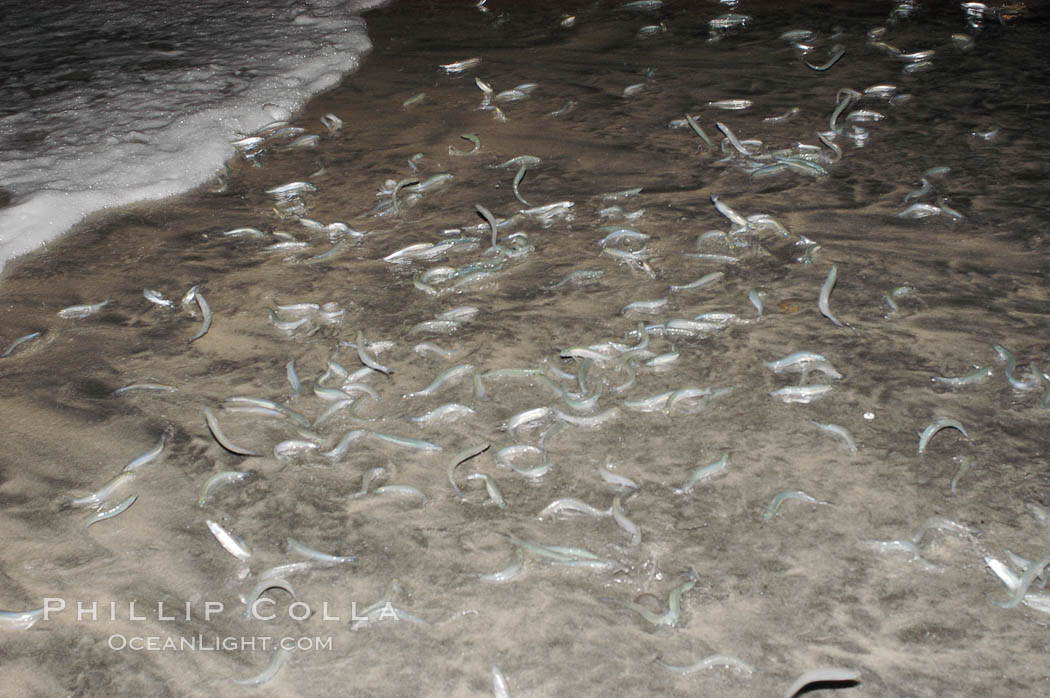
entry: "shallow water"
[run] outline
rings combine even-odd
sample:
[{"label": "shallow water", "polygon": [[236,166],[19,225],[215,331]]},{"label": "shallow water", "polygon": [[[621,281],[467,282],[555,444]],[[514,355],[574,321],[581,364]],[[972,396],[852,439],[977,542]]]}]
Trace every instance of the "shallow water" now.
[{"label": "shallow water", "polygon": [[[889,26],[883,40],[907,52],[935,48],[932,69],[914,74],[868,42],[867,31],[888,21],[892,5],[863,3],[787,9],[740,3],[753,22],[711,43],[707,23],[725,8],[667,3],[657,15],[630,13],[605,2],[568,10],[563,3],[491,3],[490,13],[454,3],[404,2],[366,16],[375,51],[359,74],[310,104],[297,123],[322,136],[317,150],[281,150],[278,142],[199,193],[94,218],[46,252],[12,264],[0,289],[4,346],[31,331],[43,333],[2,360],[2,524],[7,534],[4,609],[36,608],[45,596],[66,599],[69,609],[25,632],[0,635],[12,680],[21,694],[216,694],[485,695],[497,663],[515,695],[779,695],[798,674],[820,666],[854,667],[862,678],[846,695],[1011,695],[1046,692],[1046,616],[1028,608],[999,608],[1010,595],[981,557],[1044,556],[1050,532],[1025,507],[1049,504],[1045,388],[1017,393],[1006,383],[993,343],[1046,369],[1048,298],[1044,121],[1045,67],[1032,64],[1048,21],[1042,10],[983,26],[970,52],[955,50],[949,35],[966,30],[958,5],[933,5]],[[568,425],[545,441],[552,471],[536,482],[495,466],[494,452],[516,442],[536,445],[552,421],[511,434],[502,427],[515,413],[546,405],[576,414],[538,380],[490,378],[484,400],[463,380],[429,397],[406,398],[448,367],[579,369],[559,351],[613,340],[637,345],[636,326],[717,311],[735,312],[742,321],[702,338],[651,336],[649,350],[681,354],[662,371],[639,364],[633,386],[617,361],[590,368],[603,387],[593,413],[619,407],[618,420],[592,430]],[[219,409],[232,394],[276,399],[314,420],[329,406],[310,389],[331,358],[355,372],[357,332],[395,342],[377,356],[393,373],[364,379],[382,398],[360,403],[361,425],[344,412],[317,428],[328,449],[348,430],[361,427],[435,442],[441,453],[418,452],[366,438],[335,464],[314,453],[292,461],[233,455],[214,441],[201,412],[210,406],[233,443],[265,452],[298,435],[287,421]],[[535,250],[466,290],[429,297],[412,284],[421,271],[480,260],[491,235],[481,228],[479,248],[414,265],[384,263],[386,254],[481,222],[476,203],[505,219],[523,207],[512,194],[513,169],[490,168],[522,153],[540,157],[519,185],[531,205],[572,200],[572,219],[518,224]],[[755,180],[722,152],[718,122],[770,149],[820,143],[840,89],[888,83],[910,100],[865,99],[853,107],[883,112],[862,148],[840,134],[843,157],[818,178],[788,171]],[[240,689],[228,680],[259,674],[272,658],[263,648],[214,651],[113,651],[114,636],[177,638],[202,636],[331,638],[332,648],[298,651],[263,689]],[[272,590],[276,620],[243,620],[241,602],[264,569],[300,558],[286,549],[287,536],[357,562],[288,575],[312,617],[297,622],[287,593]],[[61,503],[99,488],[167,431],[173,434],[163,454],[112,497],[140,496],[124,514],[83,530],[88,515]],[[803,349],[820,352],[843,374],[826,397],[808,404],[783,404],[768,393],[800,379],[761,364]],[[305,178],[319,189],[303,198],[309,219],[344,222],[367,235],[330,258],[307,262],[332,247],[328,235],[277,215],[266,189]],[[507,566],[515,551],[506,534],[551,545],[581,546],[617,564],[613,571],[562,568],[526,552],[523,575],[502,584],[476,578]],[[653,275],[602,254],[603,207],[645,212],[628,226],[648,235]],[[791,233],[744,233],[737,248],[709,239],[701,251],[741,256],[735,265],[686,258],[706,230],[730,231],[711,194],[744,215],[774,215]],[[407,160],[421,151],[419,178],[448,171],[455,179],[393,215],[373,216],[384,181],[414,177]],[[265,309],[292,302],[335,303],[349,311],[341,324],[287,334],[270,324]],[[639,545],[610,518],[536,518],[549,502],[567,496],[607,509],[617,493],[642,534]],[[909,538],[934,515],[967,525],[977,533],[927,533],[921,552],[939,571],[865,543]],[[922,202],[947,204],[966,218],[900,219],[906,196],[931,166],[952,167]],[[401,583],[392,603],[422,618],[348,630],[350,611],[376,601],[394,577]],[[697,574],[676,627],[656,627],[608,598],[641,603],[659,613],[690,568]],[[670,413],[630,411],[623,403],[686,387],[734,388],[705,405],[684,399]],[[152,307],[141,295],[149,287],[176,301],[196,283],[215,314],[211,330],[197,341],[200,314]],[[797,27],[820,32],[810,62],[821,63],[837,41],[847,53],[826,73],[807,69],[781,34]],[[475,75],[499,91],[538,82],[528,99],[503,105],[505,123],[480,110]],[[385,484],[415,485],[429,501],[374,495],[348,500],[372,467],[386,466]],[[685,666],[714,653],[734,655],[756,668],[751,676],[716,667],[681,677],[652,660]],[[265,252],[274,239],[231,239],[221,233],[242,226],[290,233],[310,246],[297,252]],[[210,535],[208,518],[242,536],[253,553],[250,578]],[[480,312],[451,335],[409,332],[416,324],[463,304]],[[453,400],[477,411],[451,424],[421,429],[405,420]],[[220,470],[252,470],[251,480],[218,489],[203,509],[195,504],[201,483]],[[996,367],[986,383],[953,391],[930,382],[932,376],[964,376],[978,365]],[[727,450],[727,473],[680,495],[673,490]],[[456,499],[446,474],[454,454],[485,442],[491,449],[454,471],[467,501]],[[937,415],[959,419],[970,436],[945,428],[917,455],[918,433]],[[834,263],[838,274],[829,309],[848,326],[836,327],[818,311],[817,296]],[[828,504],[785,503],[772,520],[763,516],[775,494],[799,489]],[[642,485],[636,494],[614,491],[597,473],[604,464]],[[61,320],[58,309],[109,298],[109,306],[87,319]],[[843,425],[858,443],[856,456],[808,421]],[[669,306],[648,317],[621,314],[627,303],[667,297]],[[421,357],[411,347],[428,339],[456,352],[450,361]],[[110,393],[136,381],[175,385],[178,393]],[[592,283],[547,290],[573,270],[603,270]],[[508,504],[496,508],[472,472],[491,474]],[[717,150],[670,120],[696,114]],[[726,277],[697,291],[667,291],[718,269]],[[477,55],[476,70],[449,76],[437,66]],[[916,288],[892,313],[882,294],[903,284]],[[745,111],[719,111],[706,103],[730,98],[754,100]],[[292,398],[284,367],[292,357],[305,386]],[[76,620],[75,602],[99,602],[99,620]],[[464,133],[478,134],[481,153],[453,158],[447,148],[470,149]],[[639,27],[661,21],[668,32],[636,40]],[[318,119],[331,111],[346,123],[330,135]],[[951,495],[950,483],[965,455],[974,461]],[[609,203],[602,195],[637,187],[640,195]],[[821,245],[805,265],[799,235]],[[801,113],[785,124],[763,122],[796,106]],[[752,288],[764,293],[762,319],[747,298]],[[177,610],[173,621],[157,620],[160,601]],[[204,620],[205,602],[223,602],[226,610]]]},{"label": "shallow water", "polygon": [[143,200],[160,199],[195,189],[216,174],[235,152],[233,140],[300,109],[309,97],[330,88],[355,69],[370,46],[361,17],[354,12],[381,3],[376,0],[332,0],[235,3],[200,0],[191,4],[112,0],[100,5],[61,1],[0,10],[5,16],[5,40],[0,53],[0,264],[55,239],[89,213]]}]

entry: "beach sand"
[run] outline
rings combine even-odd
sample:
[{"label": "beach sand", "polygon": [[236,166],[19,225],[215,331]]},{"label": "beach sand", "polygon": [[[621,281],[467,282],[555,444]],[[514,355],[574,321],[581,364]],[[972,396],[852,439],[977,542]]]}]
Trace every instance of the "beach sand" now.
[{"label": "beach sand", "polygon": [[[26,631],[0,632],[8,695],[262,695],[459,696],[492,693],[491,666],[499,665],[514,696],[779,695],[802,672],[825,665],[856,669],[861,680],[842,694],[863,696],[1036,695],[1050,691],[1045,613],[995,605],[1012,597],[982,558],[1044,557],[1050,530],[1025,507],[1050,504],[1050,412],[1039,404],[1047,386],[1019,393],[1009,386],[992,345],[1014,351],[1018,377],[1048,363],[1048,254],[1043,123],[1048,105],[1029,101],[1046,75],[1018,68],[1041,43],[1042,14],[987,27],[973,53],[952,52],[959,17],[928,15],[892,26],[888,40],[908,50],[937,46],[933,71],[912,75],[867,44],[866,31],[886,18],[889,6],[844,5],[808,11],[753,5],[754,24],[710,44],[707,22],[723,10],[668,6],[655,17],[589,4],[563,29],[564,3],[493,3],[489,13],[454,3],[406,2],[366,15],[375,49],[360,71],[313,101],[294,123],[322,136],[317,148],[282,150],[278,141],[198,192],[97,215],[45,250],[9,265],[0,288],[2,341],[42,332],[1,360],[0,530],[4,530],[3,609],[26,610],[60,598],[67,608]],[[603,386],[592,415],[617,406],[618,417],[593,429],[568,425],[545,440],[551,472],[534,481],[496,466],[495,452],[514,443],[536,444],[557,418],[509,432],[507,419],[538,406],[580,415],[538,378],[491,377],[480,400],[469,377],[427,396],[406,398],[451,366],[580,370],[562,350],[611,342],[638,345],[637,326],[718,311],[735,313],[739,320],[701,337],[651,336],[648,350],[680,356],[659,370],[638,361],[632,386],[626,360],[590,364],[588,391]],[[888,82],[913,98],[893,106],[870,98],[858,106],[886,113],[861,149],[840,138],[846,154],[822,178],[789,172],[755,179],[671,120],[691,112],[719,142],[718,121],[772,149],[819,141],[840,89]],[[520,194],[533,206],[571,200],[570,217],[515,225],[535,249],[460,290],[427,295],[412,282],[424,270],[484,260],[491,234],[436,261],[393,265],[382,258],[413,243],[435,243],[482,222],[476,204],[503,220],[524,207],[513,194],[514,169],[492,167],[525,153],[542,159],[520,181]],[[290,420],[223,410],[225,399],[239,394],[275,400],[313,420],[332,404],[312,392],[331,359],[356,372],[359,330],[393,372],[363,379],[379,396],[316,426],[322,448],[285,461],[272,455],[274,444],[305,437]],[[357,561],[287,574],[297,596],[270,589],[274,620],[244,619],[242,599],[268,567],[305,559],[288,550],[287,538]],[[799,381],[762,365],[801,349],[823,353],[840,373],[829,394],[809,404],[785,404],[768,393]],[[732,227],[711,202],[712,194],[741,213],[774,215],[791,233],[745,233],[742,248],[708,240],[702,251],[740,255],[735,265],[690,258],[700,234]],[[84,529],[91,513],[67,503],[101,487],[167,433],[166,448],[107,501],[139,497],[124,513]],[[301,197],[308,218],[365,232],[325,259],[330,236],[277,213],[267,188],[308,179],[318,190]],[[590,550],[613,569],[557,566],[526,550],[521,575],[501,583],[478,579],[511,564],[516,548],[507,537]],[[797,26],[822,31],[825,56],[837,25],[848,54],[829,72],[807,70],[779,34]],[[966,218],[898,219],[925,169],[951,165],[937,187]],[[341,322],[284,332],[269,322],[267,308],[308,301],[347,309]],[[441,174],[454,178],[391,215],[374,216],[383,183]],[[653,275],[601,252],[611,224],[647,233]],[[551,501],[570,496],[607,510],[617,495],[641,542],[609,517],[536,517]],[[420,451],[365,437],[335,462],[318,454],[357,428],[431,441],[442,451]],[[253,636],[306,642],[264,687],[238,687],[270,664],[273,645],[240,646]],[[233,638],[236,649],[136,651],[121,645],[133,638],[199,638]],[[706,402],[682,397],[668,413],[631,411],[624,402],[691,387],[733,390]],[[376,601],[396,578],[392,604],[424,622],[388,619],[351,631],[351,613]],[[675,627],[654,625],[610,598],[662,612],[690,569],[696,573]],[[944,517],[970,530],[931,530],[920,543],[925,562],[869,544],[911,538],[930,517]],[[477,75],[499,91],[535,81],[528,99],[501,104],[506,122],[481,109]],[[412,485],[427,496],[352,496],[375,466],[387,469],[383,485]],[[414,326],[460,305],[479,310],[452,333],[410,332]],[[686,666],[714,653],[739,657],[754,673],[714,666],[683,677],[653,660]],[[475,410],[455,422],[421,428],[406,420],[452,401]],[[210,519],[243,538],[253,556],[244,564],[223,550],[205,523]],[[253,473],[197,504],[198,492],[209,475],[227,470]],[[995,369],[986,382],[954,390],[931,383],[931,377],[969,375],[977,365]],[[676,494],[691,472],[729,452],[725,474]],[[265,454],[248,458],[223,449],[204,422],[211,408],[231,442]],[[940,416],[957,419],[970,435],[944,428],[919,455],[919,432]],[[178,300],[196,284],[215,317],[202,338],[200,312]],[[448,483],[448,463],[464,449],[487,444],[490,449],[455,469],[462,502]],[[833,264],[838,278],[828,303],[841,328],[820,313],[817,298]],[[824,504],[788,501],[769,519],[766,507],[783,491],[804,491]],[[848,428],[859,447],[855,455],[810,420]],[[62,319],[59,309],[108,300],[106,308],[84,319]],[[598,474],[604,465],[641,485],[637,492],[611,487]],[[308,243],[304,250],[266,251],[276,230]],[[430,340],[455,353],[448,361],[418,354],[412,346]],[[755,100],[748,111],[719,111],[706,103],[731,97]],[[550,287],[578,269],[604,272],[589,283]],[[665,299],[654,315],[622,314],[627,303]],[[698,290],[668,291],[716,270],[725,277]],[[174,385],[178,392],[112,391],[135,382]],[[499,509],[474,471],[492,476],[507,503]],[[477,69],[448,75],[439,65],[477,56]],[[157,289],[177,305],[166,310],[143,299],[143,288]],[[883,294],[904,285],[915,287],[892,313]],[[664,20],[669,32],[636,40],[638,28]],[[294,398],[285,370],[292,358],[304,387]],[[450,157],[449,146],[469,151],[468,132],[480,138],[479,154]],[[242,225],[261,229],[269,239],[226,237]],[[800,115],[781,125],[762,121],[796,106]],[[346,124],[331,134],[318,121],[329,112]],[[820,244],[805,265],[799,235]],[[640,187],[642,193],[615,201],[602,196]],[[617,204],[636,221],[599,212]],[[747,296],[762,292],[762,319]],[[963,458],[973,465],[950,489]],[[77,619],[77,602],[99,613]],[[995,127],[993,141],[969,135]],[[540,465],[535,451],[515,463]],[[206,603],[225,605],[205,619]]]}]

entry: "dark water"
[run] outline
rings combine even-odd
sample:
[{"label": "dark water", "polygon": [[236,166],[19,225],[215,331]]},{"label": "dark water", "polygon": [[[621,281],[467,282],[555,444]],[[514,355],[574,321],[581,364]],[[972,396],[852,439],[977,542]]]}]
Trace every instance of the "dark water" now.
[{"label": "dark water", "polygon": [[[1039,57],[1048,17],[1039,7],[970,29],[956,3],[924,4],[893,22],[890,3],[738,5],[751,22],[712,42],[708,22],[728,10],[712,3],[672,3],[646,15],[607,4],[487,3],[487,14],[465,3],[405,3],[366,16],[376,48],[362,71],[310,105],[297,124],[323,136],[317,150],[283,150],[273,141],[254,161],[236,161],[221,193],[205,192],[96,217],[51,250],[15,265],[0,288],[4,341],[43,332],[0,362],[4,438],[0,515],[6,535],[4,609],[36,608],[45,596],[98,604],[105,619],[77,621],[72,609],[23,633],[5,629],[0,648],[20,694],[486,695],[497,663],[515,695],[780,695],[797,675],[820,666],[849,667],[861,674],[847,695],[1019,695],[1046,692],[1046,616],[1029,607],[999,608],[1011,595],[982,559],[1045,556],[1050,532],[1025,506],[1048,504],[1046,387],[1012,390],[992,346],[1000,343],[1016,354],[1020,379],[1048,362],[1045,62]],[[539,380],[490,377],[482,400],[465,379],[429,397],[405,398],[450,366],[579,369],[561,350],[613,341],[637,345],[636,326],[717,311],[735,313],[741,321],[701,337],[651,336],[648,350],[680,356],[661,370],[639,364],[631,387],[625,360],[591,366],[589,389],[603,388],[591,415],[616,407],[619,418],[595,429],[567,426],[543,442],[553,469],[536,482],[496,466],[494,452],[516,442],[535,445],[554,420],[510,434],[502,425],[521,411],[546,405],[579,415]],[[370,341],[393,341],[377,358],[395,372],[365,379],[382,399],[361,401],[358,424],[345,412],[316,429],[329,449],[348,429],[365,428],[433,441],[441,453],[421,452],[366,438],[336,464],[314,453],[289,461],[233,455],[215,443],[201,411],[212,408],[232,442],[267,453],[284,439],[302,438],[287,421],[219,409],[232,394],[276,399],[314,420],[329,406],[310,389],[331,358],[355,372],[358,330]],[[533,206],[572,200],[571,219],[517,222],[534,250],[466,289],[429,296],[413,285],[413,275],[481,260],[489,239],[435,261],[395,266],[382,258],[410,244],[441,241],[447,230],[480,224],[476,203],[507,219],[523,207],[511,191],[515,170],[489,167],[524,153],[542,159],[526,172],[519,191]],[[844,153],[820,178],[790,171],[754,178],[722,146],[717,121],[768,151],[820,142],[841,89],[880,85],[896,85],[897,100],[866,97],[850,108],[882,112],[860,148],[845,130],[834,139]],[[297,650],[272,681],[254,690],[228,682],[262,672],[273,656],[261,647],[213,652],[112,650],[113,636],[178,638],[197,636],[331,638],[331,648]],[[243,620],[240,600],[268,567],[300,559],[286,547],[287,536],[357,562],[287,575],[312,616],[297,622],[287,593],[271,589],[277,620]],[[85,514],[61,503],[99,488],[167,431],[173,434],[163,454],[111,498],[140,497],[124,514],[84,530]],[[843,374],[823,399],[786,405],[768,394],[799,379],[761,364],[802,349],[821,353]],[[279,216],[266,189],[307,177],[319,190],[303,199],[309,219],[344,222],[367,235],[328,259],[305,261],[331,248],[328,235]],[[477,579],[506,566],[515,552],[506,534],[551,545],[583,547],[616,566],[606,571],[560,567],[526,551],[523,574],[502,584]],[[707,238],[701,251],[741,257],[735,265],[690,258],[705,231],[730,231],[711,194],[743,215],[773,215],[790,235],[765,228],[738,236],[739,247]],[[348,310],[342,323],[286,335],[269,323],[265,309],[292,302],[335,303]],[[411,179],[412,155],[423,152],[418,178],[446,172],[455,178],[392,215],[373,216],[384,181]],[[606,509],[618,493],[641,542],[608,517],[536,518],[550,501],[569,496]],[[647,233],[651,274],[601,253],[610,223]],[[176,301],[197,283],[215,315],[210,332],[193,343],[200,316],[150,306],[141,289],[155,288]],[[394,604],[427,622],[387,621],[351,632],[349,614],[377,600],[396,577]],[[669,413],[633,411],[624,403],[687,387],[734,388],[706,404],[684,398]],[[920,545],[928,564],[866,543],[910,538],[929,517],[944,517],[972,530],[928,532]],[[634,601],[660,614],[690,568],[696,573],[675,627],[655,626],[612,600]],[[377,465],[387,468],[385,483],[417,486],[429,499],[422,509],[409,497],[350,497]],[[820,64],[842,43],[847,53],[827,72],[809,70],[781,34],[791,28],[815,31],[810,62]],[[537,82],[527,100],[502,104],[506,122],[483,110],[475,75],[498,91]],[[416,324],[463,304],[480,311],[452,335],[409,333]],[[208,532],[208,518],[243,536],[252,553],[249,578]],[[305,251],[265,252],[274,239],[230,239],[221,233],[244,225],[310,242]],[[901,53],[935,50],[929,70],[912,73],[867,37],[878,26]],[[755,667],[751,675],[716,666],[682,677],[653,661],[685,666],[713,654],[733,655]],[[405,421],[453,400],[476,410],[455,423],[421,429]],[[204,508],[195,505],[201,483],[221,470],[252,470],[253,478],[217,490]],[[728,471],[682,495],[673,490],[727,450]],[[455,453],[488,442],[491,449],[454,471],[467,501],[456,499],[446,473]],[[995,369],[984,383],[954,390],[931,383],[931,376],[963,376],[981,365]],[[957,419],[970,437],[946,428],[918,455],[918,433],[939,416]],[[763,516],[776,493],[799,490],[829,504],[786,502],[771,520]],[[85,320],[61,320],[58,309],[110,298],[109,306]],[[959,211],[914,221],[895,215],[916,201]],[[135,381],[178,385],[178,393],[109,395]],[[858,443],[856,456],[808,420],[844,426]],[[818,310],[818,295],[833,264],[839,277],[828,302],[840,328]],[[421,357],[411,347],[429,339],[457,353],[451,361]],[[689,112],[716,142],[712,151],[689,129],[667,127]],[[621,313],[627,303],[666,298],[668,305],[648,317]],[[602,482],[599,465],[641,484],[633,495]],[[592,283],[547,289],[578,269],[604,272]],[[930,167],[952,168],[930,180],[936,191],[905,202]],[[483,60],[473,71],[447,76],[438,65],[476,56]],[[494,506],[473,471],[494,477],[507,508]],[[284,365],[293,357],[305,388],[291,398]],[[702,289],[668,292],[715,270],[726,276]],[[750,109],[726,112],[706,105],[721,99],[751,99]],[[892,313],[883,295],[901,285],[915,288]],[[628,223],[598,213],[613,204],[643,215]],[[481,153],[452,158],[448,146],[470,150],[465,133],[478,134]],[[317,119],[330,111],[346,122],[330,136]],[[157,602],[178,608],[176,621],[158,621]],[[668,31],[636,39],[640,26],[662,22]],[[638,196],[607,202],[602,195],[638,187]],[[786,124],[763,121],[794,107],[800,112]],[[750,290],[761,292],[765,313],[757,323]],[[820,245],[805,265],[800,235]],[[951,34],[973,35],[973,48],[960,51]],[[208,601],[225,603],[225,612],[203,619]],[[973,465],[950,489],[963,457]]]}]

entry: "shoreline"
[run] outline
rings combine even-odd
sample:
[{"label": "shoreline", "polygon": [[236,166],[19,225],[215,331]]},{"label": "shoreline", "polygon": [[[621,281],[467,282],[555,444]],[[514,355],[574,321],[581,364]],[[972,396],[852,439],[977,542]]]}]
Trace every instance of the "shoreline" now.
[{"label": "shoreline", "polygon": [[[90,214],[193,192],[222,172],[224,162],[236,156],[235,134],[251,132],[304,107],[310,97],[333,87],[345,75],[356,70],[371,46],[360,14],[338,17],[330,7],[309,4],[274,10],[273,20],[242,37],[233,27],[221,47],[214,46],[214,35],[228,18],[226,8],[202,4],[194,28],[184,27],[189,19],[180,15],[154,42],[129,43],[121,60],[158,66],[142,75],[113,70],[113,25],[138,21],[115,5],[98,14],[98,28],[66,26],[63,14],[45,12],[36,19],[77,41],[82,31],[99,55],[84,50],[56,59],[54,46],[41,40],[38,74],[14,70],[11,112],[4,117],[5,145],[10,151],[2,174],[7,182],[5,207],[0,208],[0,274],[6,263],[69,233]],[[323,41],[312,55],[287,56],[265,52],[268,46],[254,47],[269,31],[295,42]],[[226,49],[239,44],[256,56],[251,68],[237,70],[237,56]],[[20,79],[28,84],[51,81],[55,84],[26,104]],[[62,66],[76,59],[87,83],[67,79]],[[35,39],[24,26],[13,40],[20,45]],[[182,38],[186,44],[166,53],[160,46]],[[108,110],[90,110],[104,94]],[[21,53],[14,49],[10,59],[18,70]],[[366,6],[382,4],[382,0],[358,0]],[[139,8],[142,14],[160,11],[155,6]]]}]

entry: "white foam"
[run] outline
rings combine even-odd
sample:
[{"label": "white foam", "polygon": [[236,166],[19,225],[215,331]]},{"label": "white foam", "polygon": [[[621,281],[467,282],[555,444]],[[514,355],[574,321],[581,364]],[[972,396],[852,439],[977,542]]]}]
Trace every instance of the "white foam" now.
[{"label": "white foam", "polygon": [[95,3],[67,2],[27,4],[0,45],[0,67],[6,78],[0,101],[0,185],[11,197],[11,205],[0,210],[0,270],[9,259],[32,250],[63,233],[92,211],[147,199],[158,199],[195,188],[214,176],[234,153],[232,139],[299,110],[308,97],[336,85],[344,74],[356,69],[370,45],[360,11],[384,4],[387,0],[196,0],[192,4],[164,0],[117,0]]}]

